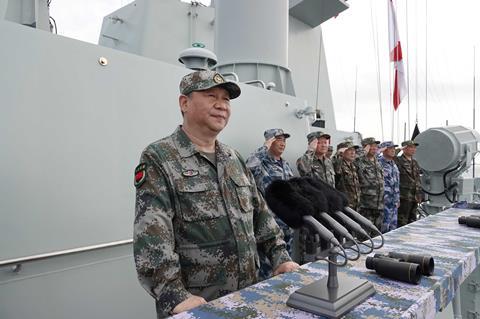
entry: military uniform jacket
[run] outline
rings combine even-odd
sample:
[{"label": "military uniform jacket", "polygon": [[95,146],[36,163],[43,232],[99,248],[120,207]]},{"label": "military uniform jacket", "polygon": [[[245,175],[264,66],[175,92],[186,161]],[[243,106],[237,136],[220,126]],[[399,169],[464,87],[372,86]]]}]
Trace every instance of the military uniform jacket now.
[{"label": "military uniform jacket", "polygon": [[359,204],[360,198],[360,186],[358,177],[355,165],[344,160],[338,157],[334,162],[335,174],[335,187],[340,191],[346,194],[351,207],[357,208]]},{"label": "military uniform jacket", "polygon": [[257,186],[263,195],[265,195],[265,190],[274,180],[287,180],[293,177],[293,173],[288,162],[283,159],[275,160],[268,152],[266,146],[262,146],[253,153],[247,160],[246,164],[253,174]]},{"label": "military uniform jacket", "polygon": [[285,248],[280,229],[269,212],[263,197],[258,193],[253,177],[236,151],[217,141],[216,146],[216,167],[199,153],[180,127],[172,135],[149,145],[141,155],[140,166],[145,165],[145,179],[142,184],[136,183],[136,214],[134,224],[134,256],[139,280],[142,285],[156,300],[158,316],[166,316],[179,303],[194,294],[211,300],[255,283],[259,266],[257,247],[272,261],[273,270],[282,263],[291,260]]},{"label": "military uniform jacket", "polygon": [[421,184],[420,180],[420,176],[421,170],[416,160],[412,158],[411,162],[403,155],[394,158],[400,173],[400,199],[407,201],[416,202],[416,196],[422,194]]},{"label": "military uniform jacket", "polygon": [[396,164],[394,160],[388,160],[383,157],[379,157],[379,163],[383,166],[384,180],[384,203],[389,207],[395,207],[399,204],[400,200],[400,192],[399,188],[400,184],[400,180],[399,171]]},{"label": "military uniform jacket", "polygon": [[375,156],[373,160],[369,160],[366,155],[362,155],[356,159],[355,163],[359,180],[361,192],[360,201],[360,208],[383,210],[384,204],[384,182],[383,169]]},{"label": "military uniform jacket", "polygon": [[333,165],[331,160],[325,157],[324,159],[320,159],[315,155],[315,151],[307,150],[304,155],[297,160],[297,166],[300,176],[306,176],[310,177],[317,178],[327,183],[333,187],[335,187],[335,174]]}]

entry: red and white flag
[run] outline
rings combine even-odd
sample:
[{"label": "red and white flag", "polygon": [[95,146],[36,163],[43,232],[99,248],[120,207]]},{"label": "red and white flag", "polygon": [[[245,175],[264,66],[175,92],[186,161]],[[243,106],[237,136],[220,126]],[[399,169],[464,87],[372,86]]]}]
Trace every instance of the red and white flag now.
[{"label": "red and white flag", "polygon": [[396,111],[403,98],[406,94],[406,86],[402,55],[402,51],[397,24],[396,14],[393,5],[392,0],[388,0],[389,10],[388,9],[389,14],[388,18],[389,24],[389,41],[390,57],[390,61],[394,63],[394,78],[393,101],[393,106]]}]

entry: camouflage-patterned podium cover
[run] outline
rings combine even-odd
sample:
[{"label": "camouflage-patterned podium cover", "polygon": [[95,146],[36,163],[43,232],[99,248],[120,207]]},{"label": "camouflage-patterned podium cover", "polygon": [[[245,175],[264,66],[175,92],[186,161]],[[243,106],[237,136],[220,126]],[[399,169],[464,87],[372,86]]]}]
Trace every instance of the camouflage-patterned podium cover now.
[{"label": "camouflage-patterned podium cover", "polygon": [[[460,285],[479,264],[480,229],[472,228],[458,224],[458,216],[480,214],[480,211],[460,209],[450,209],[421,220],[386,234],[384,248],[373,251],[378,253],[392,251],[433,255],[435,262],[435,271],[432,277],[423,277],[419,285],[408,284],[381,277],[374,272],[365,268],[365,256],[354,262],[349,262],[348,267],[339,270],[353,276],[366,279],[373,283],[376,293],[344,316],[344,318],[366,318],[370,319],[401,318],[433,318],[437,312],[446,307],[453,297]],[[304,286],[327,275],[327,263],[320,261],[303,265],[297,272],[283,274],[210,302],[191,311],[179,314],[172,318],[197,318],[220,319],[247,318],[321,318],[323,317],[288,307],[286,301],[291,293]],[[379,242],[378,238],[374,241]]]}]

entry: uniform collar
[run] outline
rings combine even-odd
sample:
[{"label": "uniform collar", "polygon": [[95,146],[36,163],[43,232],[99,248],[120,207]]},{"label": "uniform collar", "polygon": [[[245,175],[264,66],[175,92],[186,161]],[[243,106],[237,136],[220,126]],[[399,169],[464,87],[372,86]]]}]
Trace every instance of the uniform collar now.
[{"label": "uniform collar", "polygon": [[[181,157],[184,158],[189,157],[199,152],[191,141],[182,129],[180,124],[175,131],[172,136],[175,145]],[[217,139],[215,147],[215,150],[217,158],[217,161],[226,160],[224,159],[230,158],[231,154],[228,148],[222,142],[221,144]]]}]

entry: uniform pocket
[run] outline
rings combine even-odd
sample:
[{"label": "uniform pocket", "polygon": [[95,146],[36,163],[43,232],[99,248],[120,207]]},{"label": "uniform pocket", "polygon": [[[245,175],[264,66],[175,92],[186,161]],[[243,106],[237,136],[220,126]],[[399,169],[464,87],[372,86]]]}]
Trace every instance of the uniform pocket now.
[{"label": "uniform pocket", "polygon": [[239,204],[243,212],[248,213],[252,213],[254,208],[253,206],[252,189],[252,185],[245,175],[235,175],[230,177],[235,185],[235,189],[237,196]]},{"label": "uniform pocket", "polygon": [[220,195],[215,184],[211,181],[203,177],[191,177],[175,181],[175,186],[177,191],[181,213],[184,221],[190,222],[207,220],[220,217],[223,215],[223,210],[219,210],[219,201]]}]

